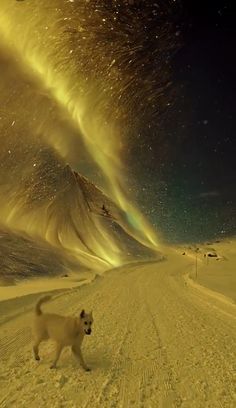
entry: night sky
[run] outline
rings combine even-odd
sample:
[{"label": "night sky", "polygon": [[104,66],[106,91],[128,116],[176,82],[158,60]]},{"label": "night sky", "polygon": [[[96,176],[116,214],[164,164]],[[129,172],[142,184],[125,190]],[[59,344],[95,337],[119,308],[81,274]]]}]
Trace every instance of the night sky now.
[{"label": "night sky", "polygon": [[166,110],[153,122],[152,120],[143,126],[134,138],[135,142],[129,152],[129,163],[135,181],[131,190],[147,215],[158,229],[162,231],[164,238],[171,242],[208,240],[233,235],[236,231],[236,213],[235,209],[236,199],[235,133],[236,129],[235,112],[235,92],[236,88],[235,73],[236,64],[235,49],[236,32],[233,18],[232,1],[203,2],[199,1],[186,1],[179,15],[176,35],[181,38],[181,45],[171,58],[173,97],[166,101]]},{"label": "night sky", "polygon": [[[8,97],[4,98],[3,111],[10,115],[16,134],[18,124],[23,120],[32,127],[32,141],[39,129],[43,136],[50,133],[52,146],[56,145],[64,159],[75,170],[80,172],[108,193],[119,192],[120,202],[133,201],[149,219],[161,236],[169,242],[200,241],[235,235],[236,227],[235,114],[235,73],[236,63],[235,50],[236,30],[233,17],[233,1],[167,0],[115,0],[109,1],[83,0],[53,0],[50,4],[45,0],[40,2],[23,0],[15,2],[12,8],[4,1],[11,25],[2,20],[2,31],[8,38],[0,54],[4,55],[12,39],[23,62],[23,67],[10,49],[9,65],[13,67],[15,80],[2,81],[6,94],[14,95],[12,103]],[[35,97],[35,107],[31,102],[24,84],[28,74]],[[19,115],[23,99],[30,102],[31,106]],[[56,113],[49,117],[50,127],[47,121],[48,106],[52,106]],[[85,132],[80,127],[80,115],[87,125]],[[41,95],[46,95],[47,101],[41,101]],[[6,78],[11,71],[6,67]],[[53,131],[51,136],[51,120],[53,120]],[[83,109],[80,114],[80,98]],[[34,119],[28,121],[27,114]],[[20,32],[24,32],[21,42]],[[32,26],[35,30],[32,36]]]}]

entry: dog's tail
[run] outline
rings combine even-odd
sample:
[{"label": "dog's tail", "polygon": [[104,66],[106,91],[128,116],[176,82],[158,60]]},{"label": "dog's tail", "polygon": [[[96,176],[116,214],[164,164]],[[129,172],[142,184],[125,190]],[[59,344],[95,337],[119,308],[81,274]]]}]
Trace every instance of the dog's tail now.
[{"label": "dog's tail", "polygon": [[51,298],[51,296],[49,295],[47,295],[43,297],[36,303],[35,310],[36,315],[38,315],[38,316],[42,314],[41,307],[42,304],[50,300]]}]

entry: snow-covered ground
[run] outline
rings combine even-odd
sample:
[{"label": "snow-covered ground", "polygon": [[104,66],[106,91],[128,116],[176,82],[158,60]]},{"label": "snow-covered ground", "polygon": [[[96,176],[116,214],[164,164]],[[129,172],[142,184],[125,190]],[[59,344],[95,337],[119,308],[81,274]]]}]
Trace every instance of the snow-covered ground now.
[{"label": "snow-covered ground", "polygon": [[53,300],[44,306],[44,311],[53,311],[63,314],[78,314],[82,307],[94,311],[94,328],[92,336],[85,339],[83,348],[86,362],[93,369],[89,373],[82,371],[68,349],[63,352],[57,371],[48,369],[53,357],[53,343],[47,343],[41,346],[41,362],[35,362],[32,357],[31,348],[31,331],[32,311],[38,295],[34,294],[14,299],[6,300],[0,303],[0,407],[85,407],[119,408],[134,407],[161,408],[174,407],[201,408],[236,407],[235,370],[236,336],[236,306],[230,302],[223,302],[220,298],[209,296],[207,288],[204,292],[184,279],[194,266],[194,258],[184,256],[178,251],[170,250],[167,260],[157,263],[145,263],[116,269],[99,277],[89,284],[54,292]]},{"label": "snow-covered ground", "polygon": [[[236,239],[229,240],[226,240],[206,243],[193,246],[183,246],[179,251],[179,253],[185,253],[185,256],[190,257],[196,261],[196,249],[198,247],[197,262],[197,280],[196,277],[196,262],[194,264],[192,270],[189,275],[196,283],[208,288],[215,292],[219,293],[236,303]],[[210,255],[216,255],[214,256],[208,256]]]},{"label": "snow-covered ground", "polygon": [[40,293],[44,293],[50,291],[56,291],[66,289],[70,289],[91,282],[95,278],[96,274],[88,271],[89,272],[84,272],[65,274],[60,277],[42,278],[38,278],[24,279],[23,281],[19,281],[16,285],[14,284],[8,284],[6,279],[0,279],[0,301],[6,300],[29,295]]}]

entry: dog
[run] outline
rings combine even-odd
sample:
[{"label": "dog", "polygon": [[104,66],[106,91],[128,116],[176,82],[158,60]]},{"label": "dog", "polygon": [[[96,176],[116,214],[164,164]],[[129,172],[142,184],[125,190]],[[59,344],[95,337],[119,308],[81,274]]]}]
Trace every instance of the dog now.
[{"label": "dog", "polygon": [[37,303],[35,307],[35,316],[33,329],[34,337],[33,352],[35,360],[40,360],[39,353],[39,346],[42,341],[50,339],[54,340],[56,343],[56,349],[55,358],[50,368],[56,368],[61,353],[64,347],[71,346],[72,351],[75,356],[79,360],[80,364],[85,371],[91,371],[84,361],[81,351],[81,346],[85,335],[91,335],[93,320],[92,312],[88,313],[82,310],[79,317],[65,316],[54,314],[44,314],[41,310],[41,305],[51,299],[51,296],[43,296]]}]

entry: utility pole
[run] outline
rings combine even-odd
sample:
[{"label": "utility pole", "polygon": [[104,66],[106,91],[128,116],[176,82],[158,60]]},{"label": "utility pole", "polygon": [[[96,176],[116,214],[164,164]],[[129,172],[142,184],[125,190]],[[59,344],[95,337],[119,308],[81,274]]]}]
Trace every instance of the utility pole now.
[{"label": "utility pole", "polygon": [[195,253],[196,251],[196,256],[195,271],[195,278],[197,281],[198,267],[198,256],[199,248],[196,248]]}]

